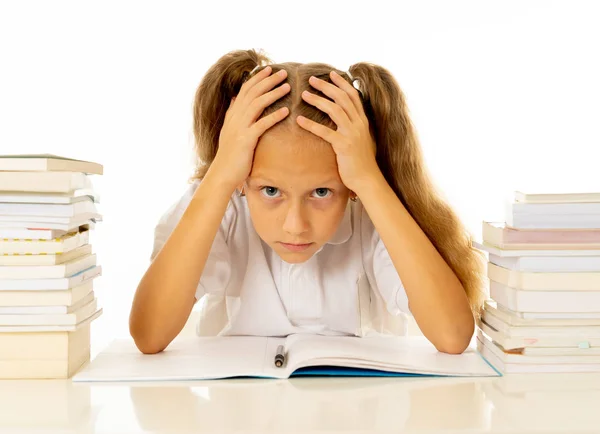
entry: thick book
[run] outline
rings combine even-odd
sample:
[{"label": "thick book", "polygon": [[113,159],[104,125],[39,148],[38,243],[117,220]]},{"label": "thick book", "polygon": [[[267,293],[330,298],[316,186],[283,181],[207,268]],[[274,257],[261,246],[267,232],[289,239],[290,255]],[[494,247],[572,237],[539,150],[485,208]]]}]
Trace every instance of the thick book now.
[{"label": "thick book", "polygon": [[472,246],[480,250],[502,257],[539,257],[570,256],[600,256],[600,249],[579,249],[575,250],[553,249],[503,249],[485,242],[472,241]]},{"label": "thick book", "polygon": [[505,249],[571,249],[575,250],[580,249],[600,249],[600,229],[567,230],[535,229],[521,229],[509,227],[504,222],[490,222],[484,221],[482,224],[482,237],[484,242]]},{"label": "thick book", "polygon": [[33,291],[56,290],[67,290],[86,282],[90,281],[101,275],[102,266],[96,265],[79,272],[71,276],[61,278],[43,279],[10,279],[0,280],[0,291]]},{"label": "thick book", "polygon": [[[28,336],[29,333],[37,333],[44,332],[42,333],[55,332],[70,332],[75,331],[80,327],[91,322],[100,317],[103,313],[103,308],[99,308],[93,315],[76,324],[65,324],[43,325],[0,325],[0,338],[9,334],[16,333],[22,333],[22,336]],[[0,346],[2,343],[1,338],[0,340]]]},{"label": "thick book", "polygon": [[69,251],[60,253],[18,254],[0,254],[0,266],[50,266],[64,264],[81,257],[86,256],[92,253],[92,246],[88,243]]},{"label": "thick book", "polygon": [[[471,346],[462,354],[456,355],[441,353],[422,336],[399,337],[377,336],[363,337],[337,336],[323,336],[308,334],[299,334],[281,338],[245,336],[178,338],[161,353],[150,355],[141,354],[130,339],[114,341],[87,366],[73,377],[73,381],[140,381],[201,380],[242,377],[287,378],[300,375],[415,376],[457,376],[466,377],[499,375]],[[283,361],[280,367],[277,360]]]},{"label": "thick book", "polygon": [[79,202],[85,200],[91,200],[96,203],[100,203],[100,195],[91,188],[81,189],[71,191],[67,193],[59,193],[27,192],[20,192],[0,191],[0,203],[27,203],[50,204],[70,204]]},{"label": "thick book", "polygon": [[0,279],[54,279],[70,277],[90,268],[97,265],[97,257],[95,253],[69,261],[63,264],[46,266],[25,266],[21,265],[15,266],[4,266],[0,267]]},{"label": "thick book", "polygon": [[600,229],[600,213],[566,214],[546,214],[520,213],[508,212],[506,216],[506,224],[514,228],[531,229]]},{"label": "thick book", "polygon": [[52,154],[13,154],[9,155],[0,155],[0,171],[57,171],[78,172],[101,175],[103,174],[103,166],[99,163],[82,160],[68,158]]},{"label": "thick book", "polygon": [[[503,357],[500,355],[498,349],[491,344],[481,340],[477,337],[477,348],[482,354],[496,369],[505,374],[528,373],[596,373],[600,372],[600,363],[592,359],[589,362],[572,360],[571,362],[566,361],[562,363],[557,362],[553,363],[545,362],[541,360],[527,363],[515,361],[513,358]],[[574,356],[565,356],[569,358]]]},{"label": "thick book", "polygon": [[69,314],[77,311],[84,306],[87,305],[95,299],[95,294],[92,289],[88,294],[83,296],[81,299],[70,305],[29,306],[25,305],[4,306],[0,306],[0,316],[5,315],[48,315]]},{"label": "thick book", "polygon": [[596,326],[600,327],[600,316],[596,317],[583,317],[573,314],[567,316],[563,315],[552,317],[538,317],[509,310],[498,305],[494,300],[489,299],[484,302],[483,319],[491,323],[488,319],[493,317],[509,326],[536,327],[566,327],[591,326]]},{"label": "thick book", "polygon": [[52,290],[30,291],[15,290],[11,291],[6,290],[0,291],[0,307],[13,307],[17,306],[36,307],[61,306],[71,306],[76,304],[93,291],[93,280],[88,280],[70,289],[64,290]]},{"label": "thick book", "polygon": [[89,213],[84,213],[78,214],[71,216],[54,216],[6,215],[0,214],[0,225],[7,227],[22,227],[31,228],[29,227],[63,229],[66,227],[78,227],[86,223],[90,220],[94,222],[102,220],[102,215],[98,213]]},{"label": "thick book", "polygon": [[57,238],[50,240],[18,239],[0,239],[0,255],[18,255],[57,254],[66,253],[84,245],[89,244],[89,230],[83,229],[79,232],[73,232],[65,234]]},{"label": "thick book", "polygon": [[566,193],[568,192],[560,193],[530,193],[519,191],[514,191],[514,199],[516,202],[527,203],[571,203],[594,202],[600,202],[600,192],[578,192]]},{"label": "thick book", "polygon": [[78,172],[30,172],[8,171],[0,171],[0,191],[13,192],[37,192],[60,193],[68,193],[75,190],[93,188],[89,175]]},{"label": "thick book", "polygon": [[514,288],[492,280],[489,287],[490,296],[497,304],[514,311],[519,312],[538,312],[553,313],[557,312],[570,313],[600,313],[600,290],[594,291],[549,291],[537,290],[533,291]]},{"label": "thick book", "polygon": [[504,257],[489,253],[488,257],[490,263],[505,268],[518,271],[533,272],[600,272],[600,256],[527,256],[519,257],[515,256],[509,257]]},{"label": "thick book", "polygon": [[70,217],[79,216],[87,214],[99,214],[95,204],[91,199],[87,198],[70,204],[57,204],[17,203],[0,203],[0,215],[7,216],[15,216],[15,219],[20,219],[24,216],[29,216],[44,217],[48,216],[59,217]]},{"label": "thick book", "polygon": [[585,273],[573,272],[569,273],[553,272],[526,272],[507,269],[494,264],[487,263],[487,277],[491,280],[518,289],[532,291],[600,291],[600,272],[592,273]]},{"label": "thick book", "polygon": [[16,239],[20,240],[24,239],[31,240],[52,240],[63,236],[69,233],[81,231],[84,229],[91,230],[95,228],[95,223],[91,219],[80,223],[76,222],[71,226],[64,228],[55,228],[26,225],[23,225],[22,222],[15,222],[15,226],[11,226],[7,222],[0,221],[0,239],[7,240],[11,240]]}]

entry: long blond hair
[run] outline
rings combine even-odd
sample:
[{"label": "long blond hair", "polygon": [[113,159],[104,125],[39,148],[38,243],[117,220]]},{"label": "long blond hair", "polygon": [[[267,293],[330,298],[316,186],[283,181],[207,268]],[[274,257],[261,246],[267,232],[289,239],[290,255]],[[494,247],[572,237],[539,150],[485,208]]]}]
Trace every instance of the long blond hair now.
[{"label": "long blond hair", "polygon": [[[352,64],[349,70],[354,79],[358,81],[364,110],[377,145],[376,160],[385,178],[399,199],[430,240],[461,282],[469,300],[474,316],[479,317],[484,297],[485,280],[483,254],[471,246],[472,238],[454,211],[445,201],[435,187],[425,165],[419,141],[410,117],[404,94],[391,73],[381,66],[365,62]],[[218,149],[219,136],[231,98],[239,93],[240,87],[257,65],[254,75],[268,65],[272,66],[272,74],[282,69],[287,69],[287,80],[292,90],[265,109],[259,119],[285,106],[291,111],[286,118],[271,128],[301,128],[295,124],[295,118],[300,115],[333,129],[337,127],[326,113],[303,101],[300,96],[302,91],[307,90],[327,99],[331,99],[308,84],[308,79],[312,75],[331,83],[329,72],[334,70],[352,84],[350,77],[344,72],[324,63],[312,63],[304,64],[293,62],[274,64],[264,52],[252,49],[231,51],[220,58],[205,74],[195,94],[193,127],[198,164],[193,178],[201,179],[214,159]]]}]

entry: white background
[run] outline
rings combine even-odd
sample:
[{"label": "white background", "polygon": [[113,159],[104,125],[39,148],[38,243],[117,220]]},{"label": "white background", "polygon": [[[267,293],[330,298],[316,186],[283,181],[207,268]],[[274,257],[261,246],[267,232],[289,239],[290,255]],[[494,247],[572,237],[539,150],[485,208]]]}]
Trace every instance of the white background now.
[{"label": "white background", "polygon": [[594,1],[539,1],[289,2],[225,2],[219,5],[197,2],[54,2],[0,2],[0,153],[51,153],[103,163],[106,174],[95,179],[104,218],[92,238],[104,275],[96,282],[96,292],[105,314],[93,324],[94,353],[115,337],[128,335],[127,318],[135,288],[147,266],[152,246],[153,228],[162,213],[183,192],[192,170],[192,107],[194,92],[204,73],[222,54],[234,49],[263,48],[274,61],[326,62],[342,70],[359,61],[378,63],[393,72],[406,95],[429,168],[443,193],[475,235],[479,235],[482,220],[504,220],[504,203],[515,189],[530,191],[599,191],[600,105],[600,9]]}]

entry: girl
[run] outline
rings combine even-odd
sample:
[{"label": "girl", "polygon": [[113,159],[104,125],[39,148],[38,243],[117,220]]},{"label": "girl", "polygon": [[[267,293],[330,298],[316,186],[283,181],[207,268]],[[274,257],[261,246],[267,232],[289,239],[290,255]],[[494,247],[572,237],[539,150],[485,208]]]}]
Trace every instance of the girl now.
[{"label": "girl", "polygon": [[[413,315],[422,332],[441,352],[462,353],[469,344],[483,299],[482,254],[471,247],[471,240],[454,212],[436,193],[427,173],[401,88],[386,69],[369,63],[354,64],[346,74],[325,64],[273,63],[261,51],[240,50],[227,53],[208,71],[197,89],[194,107],[194,131],[199,162],[194,182],[180,200],[164,215],[156,227],[152,262],[137,287],[130,316],[130,332],[140,352],[153,354],[164,350],[183,328],[196,301],[205,297],[197,330],[199,335],[241,335],[284,336],[295,333],[363,336],[370,333],[405,334],[405,315]],[[358,80],[360,91],[352,85]]]}]

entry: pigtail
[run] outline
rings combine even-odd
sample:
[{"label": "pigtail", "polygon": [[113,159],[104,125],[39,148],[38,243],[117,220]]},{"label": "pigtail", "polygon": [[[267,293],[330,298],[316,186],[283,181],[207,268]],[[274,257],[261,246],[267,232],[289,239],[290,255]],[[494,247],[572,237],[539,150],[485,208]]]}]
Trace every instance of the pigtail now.
[{"label": "pigtail", "polygon": [[257,65],[262,66],[272,63],[270,59],[261,51],[252,49],[232,51],[221,57],[207,72],[204,76],[196,91],[193,109],[193,128],[197,161],[194,179],[202,179],[216,155],[218,148],[219,136],[224,122],[225,114],[233,97],[238,94],[243,82],[248,78],[249,74]]},{"label": "pigtail", "polygon": [[485,295],[484,291],[485,278],[483,257],[482,253],[472,247],[472,239],[455,213],[436,190],[427,171],[416,132],[411,120],[403,92],[390,72],[383,67],[367,63],[359,63],[352,66],[349,71],[358,83],[358,88],[361,92],[365,113],[372,124],[371,128],[377,144],[377,162],[387,181],[403,204],[460,280],[465,290],[475,317],[479,317]]}]

